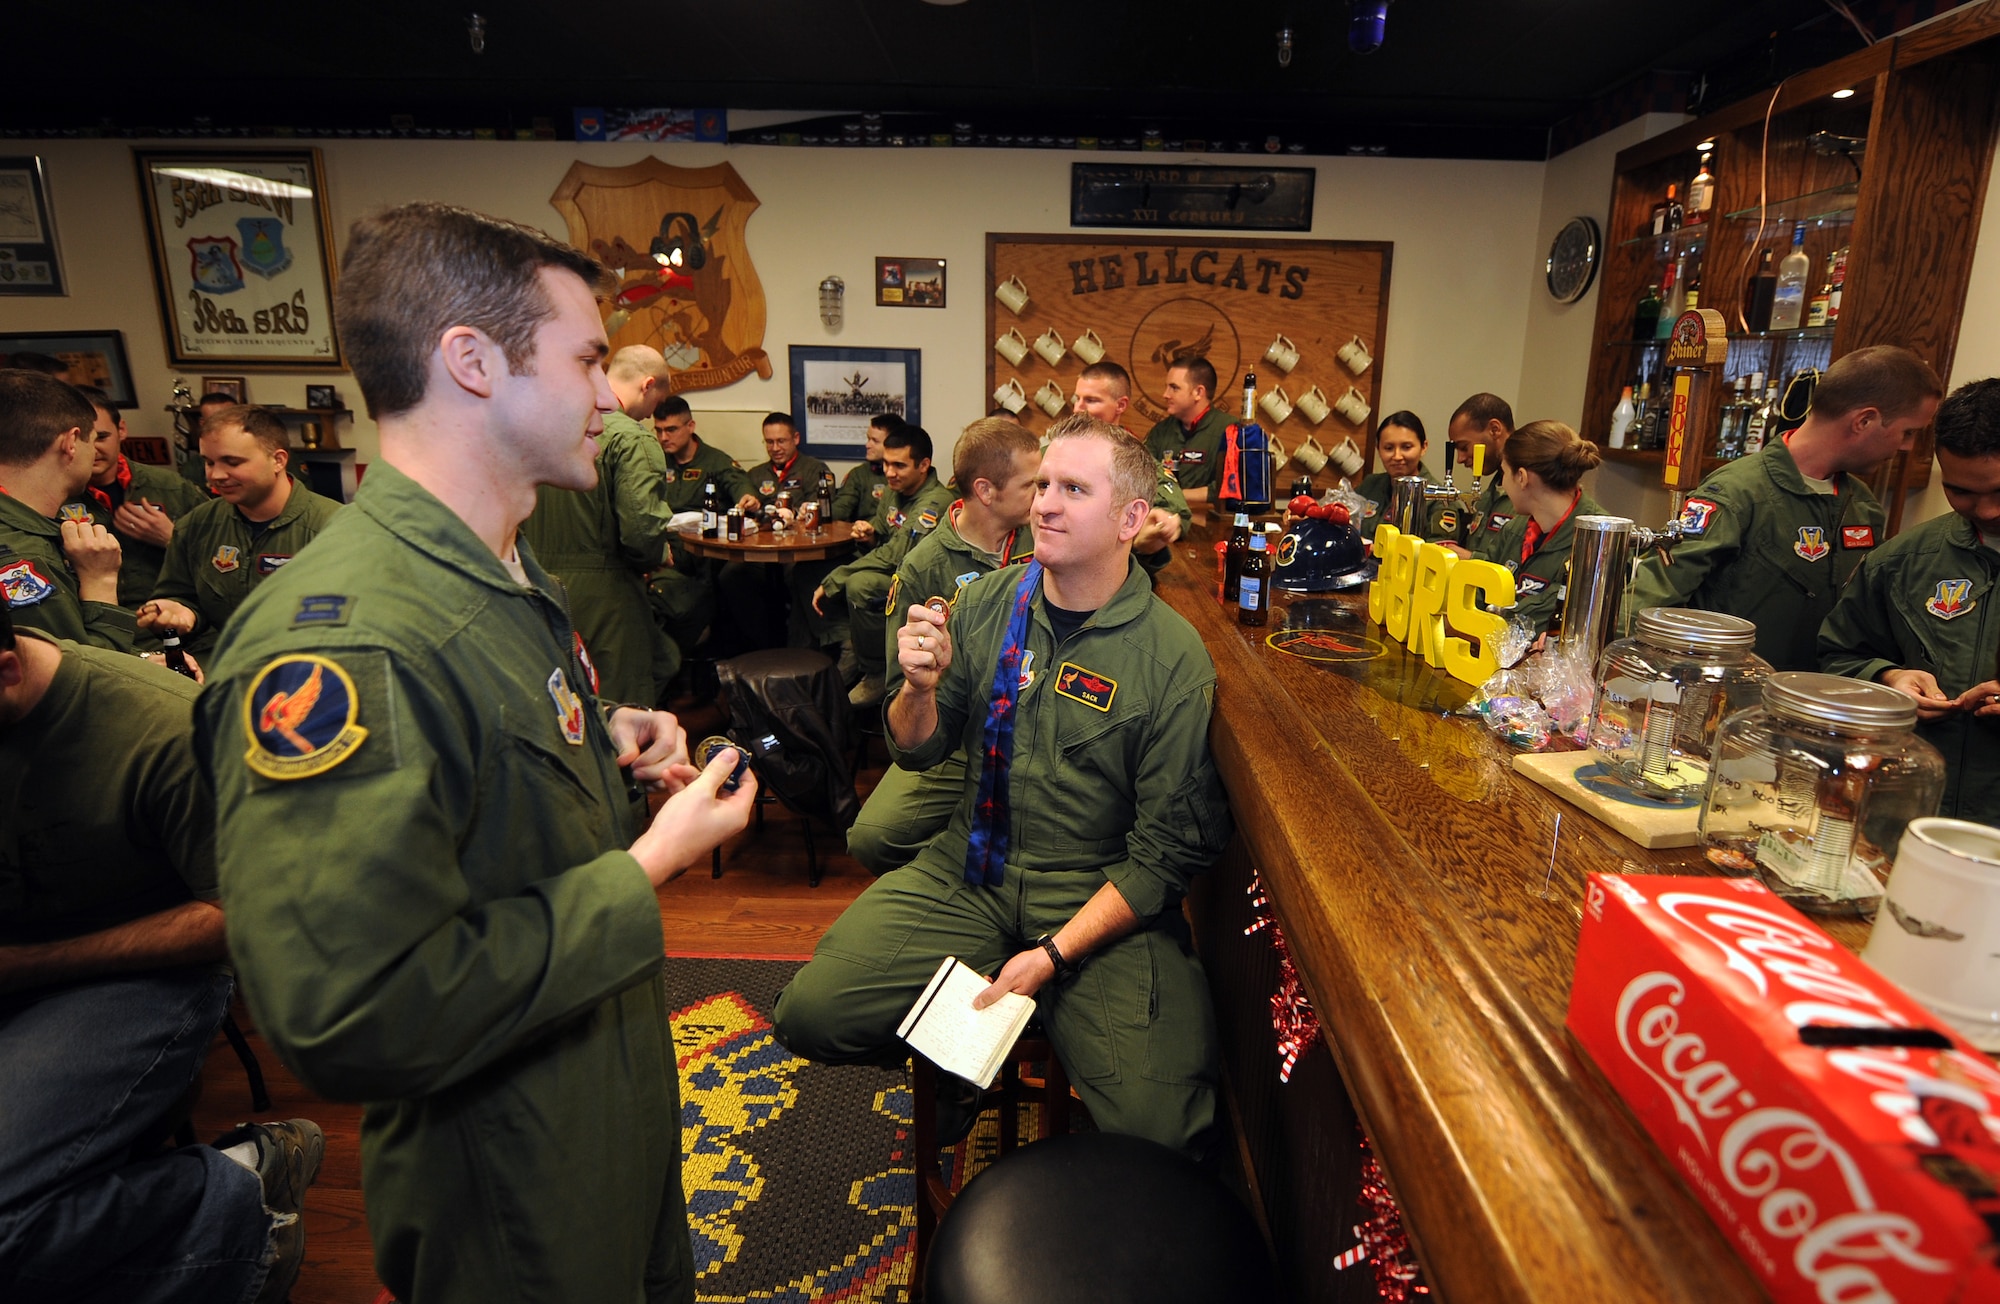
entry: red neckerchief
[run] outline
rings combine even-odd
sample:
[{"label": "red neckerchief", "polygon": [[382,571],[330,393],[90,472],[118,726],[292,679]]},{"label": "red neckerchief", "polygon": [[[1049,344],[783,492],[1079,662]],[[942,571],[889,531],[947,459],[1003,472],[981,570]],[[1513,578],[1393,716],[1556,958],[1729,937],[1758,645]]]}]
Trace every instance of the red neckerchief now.
[{"label": "red neckerchief", "polygon": [[1574,512],[1581,498],[1581,488],[1575,491],[1571,504],[1554,527],[1544,535],[1538,523],[1531,515],[1526,531],[1523,544],[1521,562],[1524,566],[1539,549],[1542,543],[1561,528]]},{"label": "red neckerchief", "polygon": [[[114,478],[121,491],[121,497],[127,494],[132,480],[132,473],[125,457],[121,454],[117,459],[114,472]],[[90,496],[103,507],[106,512],[113,512],[115,508],[108,493],[94,484],[87,484],[86,489]]]},{"label": "red neckerchief", "polygon": [[[1026,554],[1019,558],[1014,557],[1014,548],[1022,527],[1017,526],[1010,530],[998,553],[1002,568],[1018,560],[1026,559]],[[954,531],[958,532],[958,521],[964,505],[964,499],[954,501],[948,510],[947,517]]]}]

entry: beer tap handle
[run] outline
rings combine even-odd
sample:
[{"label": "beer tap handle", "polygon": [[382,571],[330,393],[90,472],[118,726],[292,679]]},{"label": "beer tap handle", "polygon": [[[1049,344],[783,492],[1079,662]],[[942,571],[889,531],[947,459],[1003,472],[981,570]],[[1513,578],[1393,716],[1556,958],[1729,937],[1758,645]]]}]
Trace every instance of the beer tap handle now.
[{"label": "beer tap handle", "polygon": [[1453,484],[1453,478],[1456,448],[1456,444],[1447,439],[1444,450],[1444,485],[1450,488]]}]

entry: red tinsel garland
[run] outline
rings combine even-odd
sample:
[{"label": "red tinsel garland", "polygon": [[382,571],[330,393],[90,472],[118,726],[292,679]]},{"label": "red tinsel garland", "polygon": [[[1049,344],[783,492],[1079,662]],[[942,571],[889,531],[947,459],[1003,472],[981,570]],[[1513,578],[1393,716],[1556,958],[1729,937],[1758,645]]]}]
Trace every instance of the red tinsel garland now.
[{"label": "red tinsel garland", "polygon": [[1320,1024],[1289,951],[1283,932],[1271,912],[1260,878],[1253,877],[1247,891],[1251,898],[1253,922],[1245,931],[1246,936],[1268,929],[1269,938],[1279,957],[1279,987],[1270,999],[1277,1049],[1281,1058],[1280,1082],[1287,1082],[1299,1058],[1321,1035]]}]

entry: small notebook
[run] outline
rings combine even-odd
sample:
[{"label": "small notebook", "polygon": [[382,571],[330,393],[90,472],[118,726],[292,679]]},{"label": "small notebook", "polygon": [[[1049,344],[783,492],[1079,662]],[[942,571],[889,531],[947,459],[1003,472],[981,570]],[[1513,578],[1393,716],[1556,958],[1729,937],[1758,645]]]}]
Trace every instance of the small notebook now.
[{"label": "small notebook", "polygon": [[953,957],[947,957],[901,1024],[897,1035],[937,1066],[985,1088],[990,1087],[1007,1055],[1036,1008],[1033,998],[1010,992],[983,1010],[974,1010],[972,1002],[991,982]]}]

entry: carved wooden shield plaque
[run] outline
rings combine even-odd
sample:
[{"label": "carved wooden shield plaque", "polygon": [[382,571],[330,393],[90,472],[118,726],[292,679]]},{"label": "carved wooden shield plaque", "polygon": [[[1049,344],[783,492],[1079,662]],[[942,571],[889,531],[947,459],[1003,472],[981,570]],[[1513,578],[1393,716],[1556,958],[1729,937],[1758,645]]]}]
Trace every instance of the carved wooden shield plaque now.
[{"label": "carved wooden shield plaque", "polygon": [[746,246],[745,225],[760,202],[729,163],[693,170],[649,158],[616,169],[574,163],[550,200],[566,220],[572,245],[593,255],[613,271],[617,287],[599,300],[612,350],[644,343],[660,350],[672,369],[670,393],[721,388],[752,372],[767,380],[774,372],[763,346],[767,306]]}]

